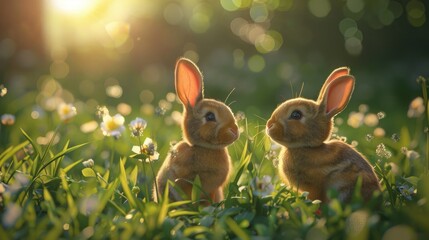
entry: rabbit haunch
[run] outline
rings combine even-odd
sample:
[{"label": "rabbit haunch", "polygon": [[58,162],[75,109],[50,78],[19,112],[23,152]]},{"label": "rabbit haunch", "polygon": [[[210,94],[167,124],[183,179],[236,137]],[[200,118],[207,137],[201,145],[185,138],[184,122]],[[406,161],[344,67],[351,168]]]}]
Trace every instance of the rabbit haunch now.
[{"label": "rabbit haunch", "polygon": [[[191,197],[192,187],[192,183],[198,175],[201,182],[203,192],[201,196],[202,199],[218,202],[223,200],[223,188],[229,177],[231,169],[231,162],[228,151],[226,147],[234,142],[239,136],[238,128],[233,114],[229,107],[223,103],[212,99],[204,99],[203,94],[203,81],[201,73],[196,65],[191,61],[182,57],[176,62],[175,80],[176,92],[184,107],[182,124],[183,140],[174,146],[172,150],[162,165],[156,178],[159,193],[163,193],[167,185],[168,181],[174,183],[175,187],[169,187],[169,197],[172,201]],[[156,191],[154,191],[155,201],[157,200]]]},{"label": "rabbit haunch", "polygon": [[301,98],[291,99],[278,106],[267,123],[267,134],[276,142],[283,146],[280,156],[279,173],[282,179],[287,183],[300,190],[309,192],[309,199],[329,200],[327,196],[328,190],[332,189],[337,190],[340,201],[349,201],[353,195],[356,184],[359,178],[362,180],[361,195],[366,201],[370,199],[374,191],[380,190],[379,182],[372,167],[362,154],[344,142],[329,139],[332,133],[333,117],[346,107],[354,88],[354,77],[349,74],[349,68],[340,68],[333,71],[322,87],[317,101]]}]

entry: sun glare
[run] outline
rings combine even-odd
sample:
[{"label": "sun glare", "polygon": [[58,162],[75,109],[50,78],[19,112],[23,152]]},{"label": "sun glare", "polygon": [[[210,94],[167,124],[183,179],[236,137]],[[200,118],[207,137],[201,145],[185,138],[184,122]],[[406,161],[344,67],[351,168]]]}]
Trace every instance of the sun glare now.
[{"label": "sun glare", "polygon": [[89,12],[94,6],[96,2],[96,0],[51,0],[51,4],[57,9],[67,13],[74,14],[83,14]]}]

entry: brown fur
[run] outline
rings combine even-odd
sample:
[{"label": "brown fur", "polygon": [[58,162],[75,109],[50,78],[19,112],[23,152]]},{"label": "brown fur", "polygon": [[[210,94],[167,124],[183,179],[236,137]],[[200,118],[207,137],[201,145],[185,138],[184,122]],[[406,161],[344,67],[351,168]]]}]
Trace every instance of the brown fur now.
[{"label": "brown fur", "polygon": [[[157,175],[156,180],[158,187],[158,193],[163,194],[168,181],[174,182],[188,198],[191,196],[192,188],[192,183],[198,174],[204,192],[200,198],[218,202],[223,200],[223,188],[227,181],[230,174],[231,166],[231,161],[226,147],[234,142],[239,137],[238,128],[234,117],[229,107],[223,103],[212,99],[203,99],[202,76],[196,65],[189,60],[183,58],[178,60],[176,67],[176,90],[178,95],[184,106],[182,127],[183,135],[183,140],[176,145],[167,157]],[[170,193],[169,198],[174,201],[181,200],[181,195],[173,188],[169,188]],[[208,112],[212,112],[216,116],[216,121],[207,121],[205,117]],[[156,202],[157,200],[156,192],[154,188],[154,196]]]},{"label": "brown fur", "polygon": [[[310,199],[318,199],[324,202],[328,201],[327,192],[330,188],[338,191],[340,200],[344,202],[351,200],[359,176],[362,181],[361,195],[366,202],[370,199],[374,191],[380,190],[379,182],[372,167],[363,155],[347,144],[340,141],[328,140],[331,135],[333,123],[332,118],[346,107],[354,87],[354,78],[349,73],[348,68],[341,68],[334,71],[328,78],[322,88],[317,102],[302,98],[292,99],[285,102],[276,109],[267,123],[267,134],[275,141],[283,146],[280,156],[279,173],[282,179],[287,183],[301,191],[308,191]],[[290,117],[294,110],[299,110],[302,114],[302,118],[298,120]]]}]

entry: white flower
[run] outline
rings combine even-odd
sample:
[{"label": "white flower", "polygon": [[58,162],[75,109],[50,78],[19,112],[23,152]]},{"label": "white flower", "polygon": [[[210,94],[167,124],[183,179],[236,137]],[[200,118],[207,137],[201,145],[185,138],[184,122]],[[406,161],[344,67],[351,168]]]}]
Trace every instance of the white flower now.
[{"label": "white flower", "polygon": [[119,114],[115,114],[117,115],[113,116],[107,115],[103,116],[103,121],[101,124],[101,129],[104,135],[107,136],[112,136],[115,138],[119,138],[124,130],[125,130],[124,124],[125,120],[123,116]]},{"label": "white flower", "polygon": [[137,154],[144,154],[149,157],[145,158],[145,162],[155,161],[159,159],[159,154],[156,150],[156,146],[152,139],[150,138],[146,138],[142,146],[134,146],[132,147],[132,151]]},{"label": "white flower", "polygon": [[132,132],[132,135],[137,137],[138,136],[142,136],[143,132],[147,125],[147,123],[144,119],[140,118],[137,117],[136,119],[130,122],[129,126]]},{"label": "white flower", "polygon": [[89,159],[87,160],[82,162],[83,166],[87,168],[92,168],[94,165],[94,161],[93,159]]},{"label": "white flower", "polygon": [[76,115],[77,113],[76,109],[73,104],[70,104],[62,103],[58,105],[57,111],[61,120],[61,121],[66,122],[68,121]]},{"label": "white flower", "polygon": [[3,114],[1,117],[1,123],[4,125],[13,125],[15,122],[15,116],[11,114]]},{"label": "white flower", "polygon": [[262,196],[266,196],[272,193],[274,189],[274,187],[272,183],[271,182],[271,177],[266,175],[260,179],[257,177],[254,178],[251,183],[251,186],[253,190],[253,194],[260,197]]}]

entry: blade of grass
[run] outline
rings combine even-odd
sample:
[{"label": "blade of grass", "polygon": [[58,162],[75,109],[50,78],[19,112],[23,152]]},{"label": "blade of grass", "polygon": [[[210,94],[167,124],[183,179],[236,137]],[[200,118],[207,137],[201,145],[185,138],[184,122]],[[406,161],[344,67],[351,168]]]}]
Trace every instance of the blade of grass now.
[{"label": "blade of grass", "polygon": [[130,189],[128,185],[127,176],[124,166],[124,159],[120,159],[120,165],[119,163],[120,169],[120,173],[119,177],[125,196],[126,196],[131,207],[132,208],[136,208],[137,204],[135,198]]}]

